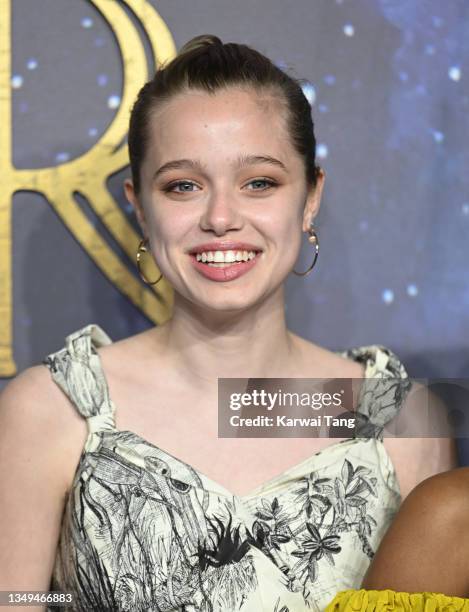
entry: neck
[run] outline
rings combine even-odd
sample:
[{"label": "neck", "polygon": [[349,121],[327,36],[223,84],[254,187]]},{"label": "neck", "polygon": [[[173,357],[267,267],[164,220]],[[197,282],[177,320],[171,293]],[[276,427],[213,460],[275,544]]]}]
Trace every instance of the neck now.
[{"label": "neck", "polygon": [[217,383],[217,378],[238,377],[243,378],[294,377],[300,351],[294,335],[286,328],[283,286],[278,291],[262,302],[248,310],[238,311],[223,311],[198,308],[178,295],[175,295],[172,319],[154,330],[159,340],[159,350],[165,351],[165,355],[184,381],[195,384],[211,386]]}]

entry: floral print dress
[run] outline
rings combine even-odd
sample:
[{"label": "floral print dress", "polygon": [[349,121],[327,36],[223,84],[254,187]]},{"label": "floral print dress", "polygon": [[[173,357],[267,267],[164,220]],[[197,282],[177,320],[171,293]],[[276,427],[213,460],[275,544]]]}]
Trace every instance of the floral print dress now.
[{"label": "floral print dress", "polygon": [[115,409],[96,348],[113,342],[97,324],[90,324],[67,336],[64,347],[43,360],[55,381],[87,422],[89,433],[66,500],[50,589],[72,592],[74,601],[67,607],[52,607],[48,610],[196,612],[298,612],[323,610],[339,590],[357,588],[383,535],[402,501],[395,472],[382,440],[383,427],[399,410],[412,384],[403,365],[392,351],[381,345],[362,346],[337,353],[365,365],[365,376],[358,400],[361,436],[334,443],[244,496],[238,496],[183,461],[132,432],[115,428]]}]

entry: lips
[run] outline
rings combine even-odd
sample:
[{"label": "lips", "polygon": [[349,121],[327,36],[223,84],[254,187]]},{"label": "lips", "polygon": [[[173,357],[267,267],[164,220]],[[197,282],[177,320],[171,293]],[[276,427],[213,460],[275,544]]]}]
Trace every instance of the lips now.
[{"label": "lips", "polygon": [[190,258],[191,262],[195,269],[203,276],[211,281],[220,282],[224,282],[233,281],[246,273],[254,267],[262,256],[258,252],[254,258],[245,262],[233,262],[232,264],[221,267],[213,267],[201,262],[197,261],[196,256],[191,254]]}]

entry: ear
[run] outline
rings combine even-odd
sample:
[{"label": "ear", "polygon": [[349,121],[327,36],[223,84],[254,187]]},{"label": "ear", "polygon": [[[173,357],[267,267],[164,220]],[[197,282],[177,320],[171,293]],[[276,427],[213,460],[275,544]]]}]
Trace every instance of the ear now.
[{"label": "ear", "polygon": [[124,184],[124,190],[126,197],[128,201],[133,207],[139,224],[142,230],[143,235],[145,238],[148,237],[147,230],[147,225],[145,217],[145,212],[143,206],[140,202],[138,197],[135,193],[133,183],[131,179],[125,179]]},{"label": "ear", "polygon": [[316,187],[312,187],[308,194],[304,209],[302,231],[308,231],[311,223],[318,213],[319,211],[325,178],[325,172],[322,168],[318,167],[316,183]]}]

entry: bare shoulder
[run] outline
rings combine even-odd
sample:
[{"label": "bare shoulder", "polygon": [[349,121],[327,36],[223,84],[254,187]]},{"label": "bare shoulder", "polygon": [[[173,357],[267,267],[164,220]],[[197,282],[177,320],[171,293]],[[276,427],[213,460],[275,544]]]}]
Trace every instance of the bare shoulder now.
[{"label": "bare shoulder", "polygon": [[42,422],[45,427],[49,426],[52,434],[55,427],[55,423],[53,418],[54,410],[60,391],[54,389],[54,384],[47,368],[42,365],[36,365],[22,371],[9,382],[0,394],[1,415],[3,420],[13,424],[18,423],[25,427],[32,421],[38,420],[37,426]]},{"label": "bare shoulder", "polygon": [[399,419],[396,423],[396,428],[403,436],[406,432],[411,436],[415,436],[419,434],[429,437],[432,435],[441,437],[444,435],[450,435],[451,431],[448,425],[448,408],[444,401],[428,386],[421,383],[417,380],[411,379],[411,385],[408,392],[405,397],[402,407],[399,413]]},{"label": "bare shoulder", "polygon": [[431,477],[418,484],[405,500],[383,539],[362,583],[362,588],[375,589],[390,589],[407,592],[424,592],[429,591],[464,597],[468,596],[467,552],[469,545],[469,468],[457,468]]},{"label": "bare shoulder", "polygon": [[311,373],[310,377],[362,378],[364,374],[364,370],[363,365],[353,360],[343,356],[325,347],[321,346],[295,334],[291,334],[293,341],[301,353],[305,371],[315,372],[314,377]]},{"label": "bare shoulder", "polygon": [[133,335],[114,341],[110,344],[99,347],[98,352],[106,358],[110,363],[114,361],[119,361],[123,356],[141,359],[150,358],[162,352],[164,329],[164,325],[151,328]]},{"label": "bare shoulder", "polygon": [[69,481],[77,463],[83,425],[65,400],[65,396],[52,380],[50,374],[45,365],[38,365],[25,370],[9,382],[0,395],[0,519],[0,580],[5,587],[29,590],[46,590],[50,582],[67,494]]},{"label": "bare shoulder", "polygon": [[[446,407],[440,398],[426,386],[413,379],[411,388],[405,397],[395,423],[398,433],[397,437],[384,437],[384,445],[395,469],[402,497],[405,498],[420,482],[432,476],[457,467],[457,452],[455,442],[450,436],[444,435],[446,424]],[[305,354],[305,362],[318,373],[310,376],[325,377],[340,377],[361,378],[365,374],[363,364],[312,343],[298,336],[293,337]],[[435,435],[430,434],[434,431]]]},{"label": "bare shoulder", "polygon": [[395,521],[394,529],[407,530],[418,528],[425,532],[441,529],[444,531],[448,524],[452,524],[464,522],[465,527],[469,527],[469,467],[460,467],[436,474],[421,481],[409,494],[402,504]]},{"label": "bare shoulder", "polygon": [[[422,481],[411,491],[406,502],[406,507],[420,506],[422,508],[427,507],[431,515],[435,515],[435,510],[440,507],[440,514],[445,513],[454,514],[455,512],[459,513],[467,518],[469,515],[469,467],[459,467],[436,474]],[[469,523],[469,517],[467,521]]]},{"label": "bare shoulder", "polygon": [[2,442],[4,451],[8,447],[16,457],[23,455],[48,464],[51,476],[65,492],[78,462],[79,454],[87,435],[87,424],[52,378],[47,366],[41,364],[27,368],[10,381],[0,394],[0,429],[2,433]]}]

